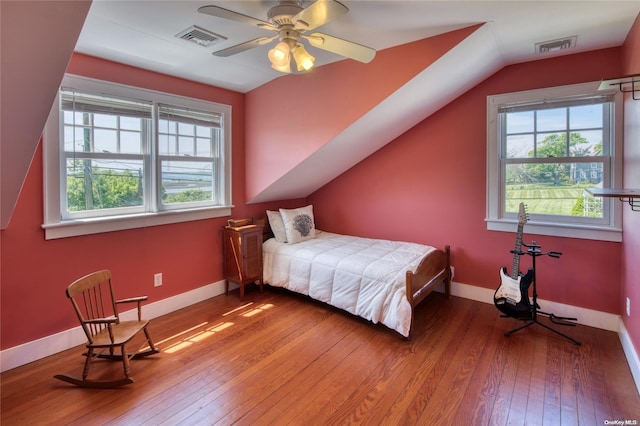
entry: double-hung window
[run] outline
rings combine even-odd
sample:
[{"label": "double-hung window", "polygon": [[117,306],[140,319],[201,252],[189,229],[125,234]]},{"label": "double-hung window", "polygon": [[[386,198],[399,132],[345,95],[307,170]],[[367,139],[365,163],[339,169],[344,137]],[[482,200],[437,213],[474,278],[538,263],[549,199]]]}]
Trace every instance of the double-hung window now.
[{"label": "double-hung window", "polygon": [[608,188],[621,184],[621,117],[620,96],[612,92],[598,92],[596,83],[576,85],[491,96],[487,100],[488,121],[487,144],[487,223],[490,230],[513,231],[521,202],[526,205],[529,219],[526,232],[539,234],[616,241],[621,239],[620,209],[615,202],[592,196],[588,191],[589,187]]},{"label": "double-hung window", "polygon": [[231,157],[230,130],[231,108],[225,105],[74,76],[66,75],[46,126],[44,138],[45,164],[45,229],[47,238],[55,238],[230,215],[231,195],[230,161]]}]

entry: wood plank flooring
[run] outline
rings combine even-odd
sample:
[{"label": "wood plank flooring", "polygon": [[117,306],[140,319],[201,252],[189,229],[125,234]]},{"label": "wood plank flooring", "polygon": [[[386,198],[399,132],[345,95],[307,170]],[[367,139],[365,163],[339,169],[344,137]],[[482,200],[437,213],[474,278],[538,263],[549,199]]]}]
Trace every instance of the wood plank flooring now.
[{"label": "wood plank flooring", "polygon": [[[162,425],[314,425],[337,424],[396,425],[604,425],[606,420],[640,421],[640,400],[616,333],[582,326],[562,327],[562,331],[583,342],[581,347],[535,324],[507,338],[502,334],[520,323],[501,317],[493,305],[432,293],[417,310],[415,336],[410,342],[381,325],[375,325],[295,294],[268,287],[263,294],[251,287],[241,304],[237,292],[217,297],[151,321],[150,331],[161,352],[149,358],[130,361],[135,384],[119,389],[81,389],[52,378],[57,373],[81,374],[83,362],[80,346],[1,374],[1,425]],[[121,363],[96,360],[92,371],[105,375],[121,374]]]}]

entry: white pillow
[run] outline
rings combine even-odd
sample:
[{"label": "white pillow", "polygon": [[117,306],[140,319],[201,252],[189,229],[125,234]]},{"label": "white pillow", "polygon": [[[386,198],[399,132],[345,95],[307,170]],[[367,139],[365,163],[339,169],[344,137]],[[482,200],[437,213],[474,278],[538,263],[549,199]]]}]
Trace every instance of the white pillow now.
[{"label": "white pillow", "polygon": [[271,211],[267,210],[267,214],[270,226],[275,238],[277,242],[286,243],[287,241],[287,237],[282,217],[279,211]]},{"label": "white pillow", "polygon": [[294,209],[280,209],[280,213],[283,221],[288,243],[292,244],[314,238],[316,236],[312,204],[305,207]]}]

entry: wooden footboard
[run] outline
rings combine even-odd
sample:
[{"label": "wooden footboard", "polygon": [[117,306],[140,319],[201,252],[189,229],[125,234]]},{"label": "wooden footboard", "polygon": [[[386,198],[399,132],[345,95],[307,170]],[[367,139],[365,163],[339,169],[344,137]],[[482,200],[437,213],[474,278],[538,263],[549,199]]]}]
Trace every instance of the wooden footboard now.
[{"label": "wooden footboard", "polygon": [[411,307],[411,326],[408,338],[411,338],[414,326],[414,312],[415,308],[435,287],[444,282],[445,286],[445,294],[448,298],[450,294],[451,269],[450,267],[450,246],[447,245],[443,250],[436,249],[429,253],[421,262],[415,272],[407,271],[406,276],[406,295]]}]

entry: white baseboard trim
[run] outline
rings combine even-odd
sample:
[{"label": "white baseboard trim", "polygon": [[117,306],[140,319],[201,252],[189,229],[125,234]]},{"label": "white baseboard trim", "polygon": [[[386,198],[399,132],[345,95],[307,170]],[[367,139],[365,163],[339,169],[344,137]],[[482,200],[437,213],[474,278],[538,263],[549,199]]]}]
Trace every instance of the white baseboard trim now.
[{"label": "white baseboard trim", "polygon": [[[85,343],[86,339],[80,326],[4,350],[0,352],[0,373]],[[544,310],[563,316],[578,318],[578,323],[619,333],[623,349],[639,392],[640,392],[640,361],[622,321],[618,315],[547,301],[540,299],[539,301]],[[143,310],[145,318],[152,319],[186,307],[224,293],[225,289],[224,281],[220,281],[162,300],[144,305]],[[451,295],[492,304],[494,290],[455,282],[451,282]],[[134,319],[136,314],[135,309],[122,313],[122,319]],[[437,291],[444,291],[443,286]]]},{"label": "white baseboard trim", "polygon": [[620,318],[619,327],[620,329],[619,334],[620,340],[632,374],[635,382],[638,393],[640,394],[640,360],[638,355],[630,338],[623,321]]},{"label": "white baseboard trim", "polygon": [[[86,337],[80,326],[1,351],[0,352],[0,373],[8,370],[71,348],[86,343]],[[155,302],[143,305],[143,318],[152,319],[224,293],[225,286],[224,280],[211,284]],[[124,320],[135,319],[137,314],[136,308],[122,313],[120,317]]]},{"label": "white baseboard trim", "polygon": [[[542,299],[537,300],[543,311],[553,313],[558,316],[570,317],[578,319],[577,323],[610,331],[619,332],[619,326],[620,316],[615,314],[608,313],[580,307],[563,304]],[[492,304],[495,290],[456,282],[451,282],[451,295],[482,302]]]}]

